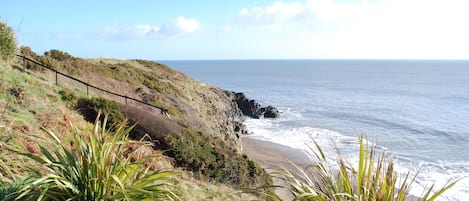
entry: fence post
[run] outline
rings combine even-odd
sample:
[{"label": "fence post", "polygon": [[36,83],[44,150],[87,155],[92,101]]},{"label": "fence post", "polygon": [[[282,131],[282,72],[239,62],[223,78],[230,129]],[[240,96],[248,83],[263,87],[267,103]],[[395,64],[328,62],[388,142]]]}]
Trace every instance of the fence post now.
[{"label": "fence post", "polygon": [[24,54],[23,55],[23,69],[25,72],[26,68],[26,59],[24,58],[26,58]]},{"label": "fence post", "polygon": [[55,80],[57,86],[58,84],[58,73],[55,69]]},{"label": "fence post", "polygon": [[127,98],[129,97],[125,96],[124,95],[125,99],[125,103],[127,106]]},{"label": "fence post", "polygon": [[89,85],[90,84],[86,83],[86,91],[87,97],[89,94]]}]

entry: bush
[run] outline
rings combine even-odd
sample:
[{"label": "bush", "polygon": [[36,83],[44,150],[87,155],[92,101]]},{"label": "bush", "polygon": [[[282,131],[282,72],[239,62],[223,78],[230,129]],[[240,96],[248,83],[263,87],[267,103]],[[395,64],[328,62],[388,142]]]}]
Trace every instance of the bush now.
[{"label": "bush", "polygon": [[28,46],[22,46],[21,45],[20,50],[21,55],[23,55],[29,58],[33,59],[37,59],[39,56]]},{"label": "bush", "polygon": [[0,22],[0,59],[1,59],[8,62],[10,60],[14,58],[16,50],[16,47],[17,43],[15,35],[12,29],[6,24],[2,22]]},{"label": "bush", "polygon": [[[375,146],[370,147],[367,140],[360,138],[360,143],[358,167],[355,167],[341,158],[337,161],[338,167],[337,171],[334,170],[317,143],[316,145],[317,150],[312,150],[315,156],[318,161],[314,161],[308,169],[303,169],[298,166],[293,164],[295,168],[295,174],[283,167],[283,173],[277,175],[288,184],[287,188],[289,188],[295,199],[300,201],[321,200],[331,200],[346,201],[350,200],[365,201],[371,200],[384,201],[401,201],[410,200],[410,190],[416,177],[409,180],[409,173],[404,179],[398,179],[398,175],[394,170],[394,166],[392,160],[386,162],[384,153],[377,158],[375,154]],[[433,186],[424,192],[419,200],[425,201],[435,199],[448,189],[457,183],[453,181],[430,196],[433,190]],[[399,186],[399,182],[403,182]]]},{"label": "bush", "polygon": [[249,187],[270,186],[272,183],[271,179],[263,169],[244,155],[237,154],[232,151],[223,150],[214,146],[216,144],[220,147],[226,147],[222,141],[218,140],[214,140],[206,136],[200,132],[195,132],[190,130],[186,130],[179,137],[169,137],[170,150],[166,153],[175,159],[175,166],[184,167],[188,170],[194,172],[195,175],[200,178],[207,178],[210,180],[227,184],[237,187]]},{"label": "bush", "polygon": [[75,105],[77,104],[77,100],[78,98],[76,94],[71,90],[67,88],[62,90],[58,92],[61,96],[62,101],[66,102],[68,104]]},{"label": "bush", "polygon": [[58,61],[63,61],[72,59],[75,57],[72,57],[69,53],[62,51],[53,49],[53,50],[48,51],[43,54],[46,56],[48,56]]},{"label": "bush", "polygon": [[43,147],[41,147],[42,154],[37,155],[17,150],[12,150],[34,160],[45,167],[49,171],[45,174],[37,172],[30,183],[21,188],[19,192],[9,195],[5,200],[69,200],[73,201],[92,200],[178,200],[173,188],[173,181],[170,177],[174,173],[163,171],[151,171],[149,166],[143,165],[148,156],[135,160],[132,156],[136,154],[134,150],[124,145],[128,142],[127,138],[130,128],[126,129],[126,123],[121,123],[112,135],[104,129],[105,120],[101,128],[98,121],[91,133],[83,133],[77,129],[71,135],[71,148],[50,131],[46,130],[59,147],[52,153]]},{"label": "bush", "polygon": [[[124,121],[125,117],[121,110],[120,106],[117,102],[100,97],[93,97],[91,98],[82,98],[78,100],[77,108],[84,116],[87,121],[92,122],[97,118],[100,112],[104,114],[108,117],[109,128],[114,125]],[[101,121],[104,119],[102,117]]]},{"label": "bush", "polygon": [[[33,51],[32,50],[30,47],[26,46],[21,46],[19,52],[20,50],[20,54],[28,58],[35,60],[39,60],[39,56]],[[45,69],[39,66],[38,65],[31,62],[26,61],[26,68],[29,69],[37,71],[44,71]]]}]

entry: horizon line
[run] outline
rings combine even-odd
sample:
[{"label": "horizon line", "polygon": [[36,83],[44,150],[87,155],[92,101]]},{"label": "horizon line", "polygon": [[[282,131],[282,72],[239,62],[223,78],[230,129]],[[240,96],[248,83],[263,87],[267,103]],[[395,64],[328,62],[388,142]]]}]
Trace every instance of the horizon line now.
[{"label": "horizon line", "polygon": [[151,59],[151,61],[296,61],[350,61],[442,61],[465,62],[469,62],[469,59],[383,59],[377,58],[379,59],[358,58],[360,59],[354,58],[266,58],[244,59],[238,58],[236,59]]}]

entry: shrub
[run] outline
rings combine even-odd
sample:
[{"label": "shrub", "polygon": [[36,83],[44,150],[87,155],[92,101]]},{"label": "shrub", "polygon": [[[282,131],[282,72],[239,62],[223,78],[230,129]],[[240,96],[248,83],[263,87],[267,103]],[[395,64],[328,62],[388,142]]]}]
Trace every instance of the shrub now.
[{"label": "shrub", "polygon": [[29,58],[35,59],[39,57],[38,56],[29,46],[21,46],[20,49],[20,53],[25,56]]},{"label": "shrub", "polygon": [[67,88],[63,89],[64,90],[59,91],[59,93],[61,96],[62,101],[66,102],[67,104],[76,105],[78,97],[77,96],[73,91]]},{"label": "shrub", "polygon": [[249,187],[270,186],[272,183],[271,179],[263,169],[244,155],[237,154],[232,151],[223,150],[212,145],[216,144],[220,147],[226,147],[222,141],[212,139],[204,135],[203,133],[190,130],[185,130],[180,136],[174,137],[167,137],[171,148],[167,153],[168,154],[175,159],[175,166],[185,167],[188,170],[192,171],[198,178],[207,178],[210,180],[227,184],[237,187]]},{"label": "shrub", "polygon": [[[317,160],[309,168],[305,169],[293,164],[295,170],[295,174],[285,168],[283,172],[277,175],[288,184],[288,187],[296,200],[306,201],[313,200],[331,200],[346,201],[350,200],[365,201],[371,200],[384,201],[404,201],[410,199],[410,189],[416,177],[409,179],[409,173],[402,181],[402,185],[398,183],[398,175],[394,170],[394,166],[392,160],[386,162],[384,152],[377,159],[374,146],[370,147],[367,140],[364,140],[361,136],[360,143],[358,167],[355,167],[341,158],[337,162],[338,166],[338,170],[334,171],[318,144],[315,144],[317,150],[312,150]],[[433,186],[426,190],[419,200],[433,200],[455,184],[456,181],[445,186],[430,196],[433,190]]]},{"label": "shrub", "polygon": [[17,150],[12,150],[34,160],[45,167],[48,171],[45,175],[37,172],[31,183],[27,184],[17,193],[11,195],[6,199],[27,200],[69,200],[73,201],[90,200],[177,200],[178,198],[173,191],[173,183],[170,177],[173,173],[164,171],[151,171],[149,166],[144,166],[144,161],[149,159],[144,157],[135,161],[132,157],[133,150],[124,145],[128,142],[127,137],[131,128],[126,129],[126,123],[121,123],[112,134],[105,130],[106,120],[101,127],[97,120],[94,130],[90,133],[83,133],[77,129],[71,135],[71,148],[50,131],[46,130],[59,147],[52,153],[43,147],[41,147],[42,154],[37,155]]},{"label": "shrub", "polygon": [[69,53],[62,51],[53,49],[53,50],[48,51],[43,54],[47,56],[48,56],[58,61],[63,61],[72,59],[75,57],[72,57]]},{"label": "shrub", "polygon": [[78,109],[84,116],[86,120],[90,122],[94,121],[97,117],[100,111],[108,117],[109,127],[122,122],[125,118],[124,114],[121,111],[120,105],[117,102],[100,97],[93,97],[91,98],[83,98],[79,99],[77,105]]},{"label": "shrub", "polygon": [[[26,57],[34,60],[38,60],[39,56],[33,51],[32,50],[30,47],[26,46],[21,46],[19,52],[20,50],[20,54]],[[26,68],[29,69],[37,71],[37,70],[44,71],[45,69],[31,62],[26,61]]]},{"label": "shrub", "polygon": [[15,56],[17,41],[16,43],[16,38],[14,33],[12,29],[6,24],[2,22],[0,22],[0,59],[1,59],[8,62],[10,60]]}]

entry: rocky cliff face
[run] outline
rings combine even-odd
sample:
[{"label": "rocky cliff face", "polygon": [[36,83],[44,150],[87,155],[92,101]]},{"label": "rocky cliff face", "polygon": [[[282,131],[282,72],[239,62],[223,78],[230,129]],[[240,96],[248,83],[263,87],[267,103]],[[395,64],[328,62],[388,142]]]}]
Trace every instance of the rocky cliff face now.
[{"label": "rocky cliff face", "polygon": [[236,103],[235,107],[239,108],[242,112],[243,115],[249,116],[249,117],[258,119],[263,118],[276,118],[280,116],[280,114],[277,109],[276,107],[270,105],[268,106],[263,107],[255,100],[247,98],[245,94],[243,93],[239,93],[235,92],[225,91],[225,93],[229,96],[232,101]]}]

